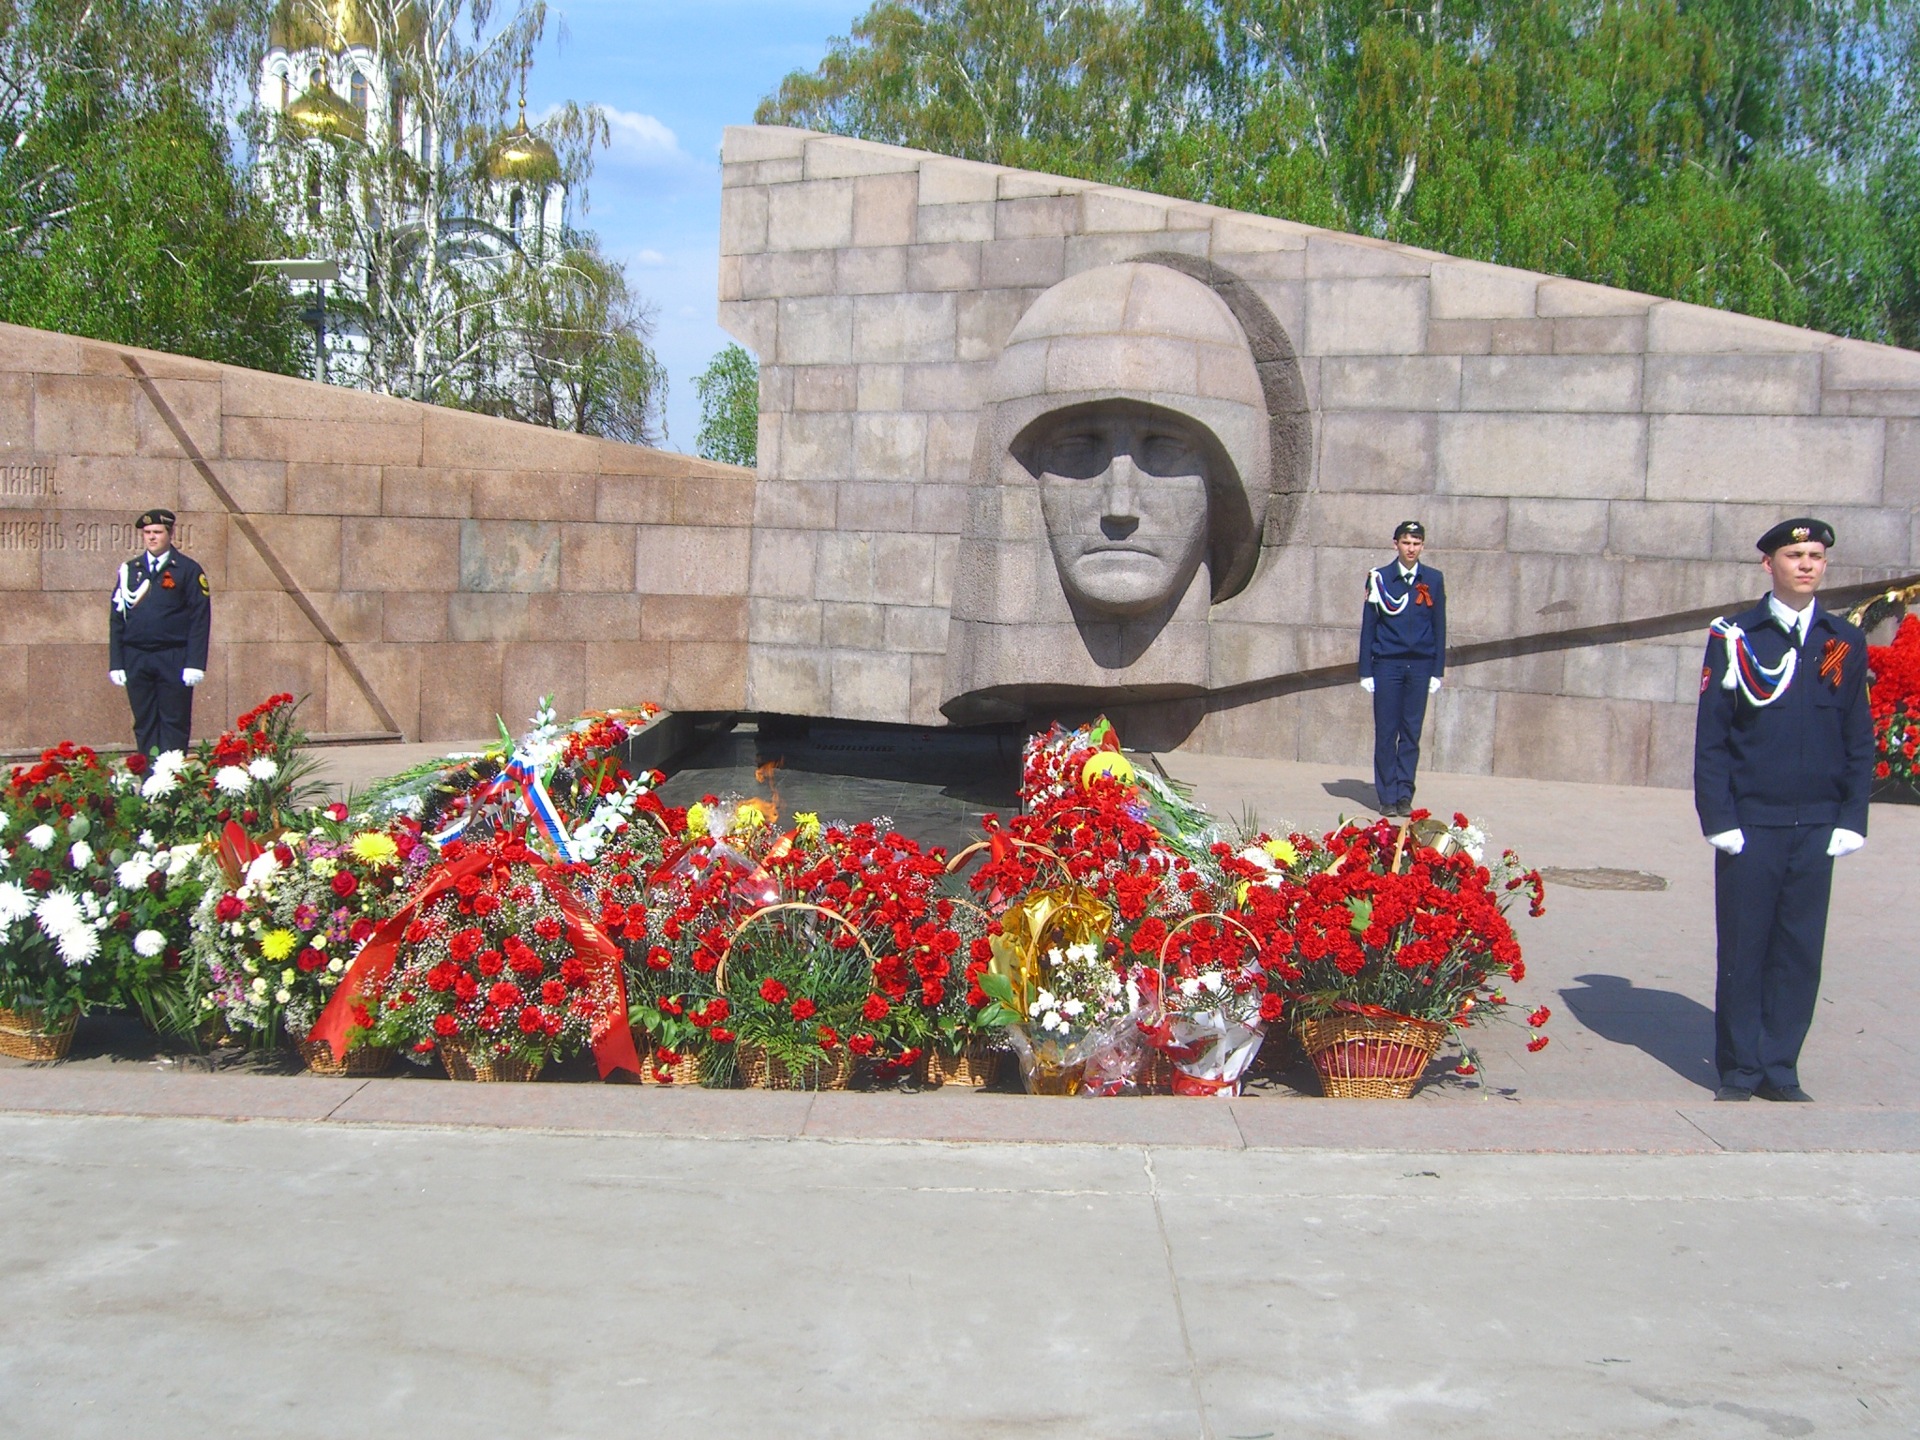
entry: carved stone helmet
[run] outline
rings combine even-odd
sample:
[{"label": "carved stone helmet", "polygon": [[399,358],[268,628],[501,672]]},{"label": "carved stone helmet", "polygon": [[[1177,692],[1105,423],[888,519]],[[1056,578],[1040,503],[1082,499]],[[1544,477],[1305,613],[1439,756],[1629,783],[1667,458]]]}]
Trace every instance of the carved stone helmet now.
[{"label": "carved stone helmet", "polygon": [[1206,556],[1215,603],[1243,589],[1254,574],[1273,477],[1268,412],[1248,338],[1226,302],[1204,282],[1158,263],[1124,262],[1081,272],[1046,290],[1016,324],[989,379],[974,466],[975,484],[1005,484],[1013,478],[1006,461],[1023,459],[1023,443],[1047,417],[1085,407],[1174,413],[1204,432],[1207,452],[1208,532]]}]

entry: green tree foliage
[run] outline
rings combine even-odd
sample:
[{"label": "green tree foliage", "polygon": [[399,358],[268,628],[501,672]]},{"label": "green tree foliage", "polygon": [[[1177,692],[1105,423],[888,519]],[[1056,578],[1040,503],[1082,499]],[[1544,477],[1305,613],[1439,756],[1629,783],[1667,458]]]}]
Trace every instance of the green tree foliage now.
[{"label": "green tree foliage", "polygon": [[1889,342],[1920,341],[1920,158],[1920,0],[1432,0],[1406,5],[1344,0],[880,0],[812,72],[789,75],[758,118],[1115,183]]},{"label": "green tree foliage", "polygon": [[283,252],[284,240],[231,165],[226,133],[216,116],[217,96],[239,61],[233,38],[244,8],[189,0],[0,0],[0,320],[291,373],[300,372],[309,343],[284,286],[249,263]]},{"label": "green tree foliage", "polygon": [[728,344],[694,382],[701,409],[701,421],[697,439],[698,453],[704,458],[750,467],[757,463],[757,437],[759,413],[758,369],[751,355],[737,344]]}]

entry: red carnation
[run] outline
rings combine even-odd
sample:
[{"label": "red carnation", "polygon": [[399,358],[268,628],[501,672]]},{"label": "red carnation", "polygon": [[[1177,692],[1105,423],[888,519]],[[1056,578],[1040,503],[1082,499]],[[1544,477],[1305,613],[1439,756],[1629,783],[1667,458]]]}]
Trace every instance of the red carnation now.
[{"label": "red carnation", "polygon": [[510,1009],[520,1004],[523,998],[523,993],[518,985],[502,981],[491,986],[487,993],[488,1004],[502,1010]]},{"label": "red carnation", "polygon": [[481,952],[473,958],[482,976],[491,979],[499,976],[505,967],[501,953],[491,948]]},{"label": "red carnation", "polygon": [[876,1023],[886,1018],[890,1012],[890,1006],[884,997],[870,993],[862,1007],[862,1017],[871,1022]]},{"label": "red carnation", "polygon": [[1551,1010],[1543,1004],[1528,1016],[1527,1021],[1529,1026],[1537,1028],[1545,1025],[1551,1019]]},{"label": "red carnation", "polygon": [[562,927],[559,921],[551,916],[543,916],[533,925],[534,933],[540,938],[549,942],[559,939],[562,932]]},{"label": "red carnation", "polygon": [[847,1041],[848,1047],[852,1052],[863,1057],[871,1055],[875,1050],[877,1043],[876,1038],[872,1034],[861,1033],[853,1036]]},{"label": "red carnation", "polygon": [[1550,1037],[1543,1035],[1536,1035],[1528,1041],[1526,1049],[1531,1053],[1535,1053],[1546,1048],[1550,1041]]},{"label": "red carnation", "polygon": [[455,978],[453,988],[456,999],[466,1003],[476,997],[479,991],[478,981],[469,973],[462,971]]},{"label": "red carnation", "polygon": [[762,981],[759,987],[759,994],[762,1000],[770,1004],[781,1004],[788,998],[789,990],[780,980],[773,978],[767,978]]},{"label": "red carnation", "polygon": [[342,869],[336,872],[332,878],[331,887],[336,895],[344,899],[352,896],[360,886],[358,880],[351,871]]},{"label": "red carnation", "polygon": [[442,1037],[451,1037],[457,1034],[459,1026],[456,1018],[449,1014],[443,1014],[436,1017],[433,1023],[433,1027],[436,1034]]},{"label": "red carnation", "polygon": [[734,1032],[728,1029],[720,1027],[713,1027],[709,1033],[712,1041],[721,1044],[732,1043],[736,1037]]},{"label": "red carnation", "polygon": [[840,1037],[833,1027],[823,1024],[816,1029],[816,1037],[823,1050],[831,1051],[837,1047],[840,1042]]},{"label": "red carnation", "polygon": [[814,1016],[817,1012],[817,1007],[814,1001],[805,996],[795,999],[791,1007],[791,1016],[797,1021],[804,1021]]},{"label": "red carnation", "polygon": [[661,946],[654,946],[649,951],[646,958],[646,962],[649,968],[657,970],[664,970],[671,967],[673,957],[669,950]]},{"label": "red carnation", "polygon": [[1263,994],[1260,1004],[1260,1017],[1264,1023],[1278,1023],[1284,1016],[1284,1002],[1281,996],[1271,993]]},{"label": "red carnation", "polygon": [[543,1034],[547,1027],[546,1018],[538,1008],[530,1005],[522,1010],[519,1017],[519,1027],[524,1034]]},{"label": "red carnation", "polygon": [[543,1003],[549,1005],[558,1005],[564,1001],[566,994],[566,985],[560,980],[546,980],[541,987],[541,998]]},{"label": "red carnation", "polygon": [[497,896],[490,892],[483,891],[473,897],[473,910],[476,915],[483,918],[494,914],[500,908],[500,902]]},{"label": "red carnation", "polygon": [[482,931],[474,927],[466,927],[449,937],[448,945],[449,953],[455,961],[464,962],[472,958],[480,950],[485,938]]}]

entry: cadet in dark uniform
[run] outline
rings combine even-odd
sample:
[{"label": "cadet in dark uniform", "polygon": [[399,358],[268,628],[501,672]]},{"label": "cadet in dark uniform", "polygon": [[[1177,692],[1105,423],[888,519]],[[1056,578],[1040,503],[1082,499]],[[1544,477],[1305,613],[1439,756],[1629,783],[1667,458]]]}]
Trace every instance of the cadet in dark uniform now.
[{"label": "cadet in dark uniform", "polygon": [[1866,682],[1867,656],[1863,632],[1814,602],[1835,532],[1821,520],[1800,517],[1771,528],[1757,543],[1772,584],[1772,594],[1747,612],[1713,621],[1706,650],[1696,728],[1695,800],[1703,832],[1716,851],[1717,973],[1715,1015],[1719,1100],[1808,1100],[1796,1073],[1798,1056],[1812,1019],[1818,989],[1834,858],[1864,846],[1875,748]]},{"label": "cadet in dark uniform", "polygon": [[1426,538],[1420,521],[1403,521],[1393,532],[1399,559],[1368,573],[1359,654],[1360,685],[1372,695],[1375,727],[1375,783],[1380,811],[1389,817],[1410,815],[1427,698],[1441,687],[1445,661],[1445,594],[1442,573],[1418,562]]},{"label": "cadet in dark uniform", "polygon": [[121,564],[110,604],[110,679],[127,689],[138,747],[150,755],[187,746],[191,727],[192,688],[204,678],[208,657],[211,613],[210,586],[200,565],[171,546],[176,517],[169,510],[153,509],[138,517],[143,552]]}]

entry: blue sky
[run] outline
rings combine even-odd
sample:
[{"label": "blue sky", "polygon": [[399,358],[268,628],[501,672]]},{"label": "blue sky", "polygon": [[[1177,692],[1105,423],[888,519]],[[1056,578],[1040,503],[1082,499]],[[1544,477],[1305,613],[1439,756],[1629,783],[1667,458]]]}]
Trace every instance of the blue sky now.
[{"label": "blue sky", "polygon": [[598,155],[584,216],[575,207],[574,222],[596,231],[608,253],[626,262],[630,283],[657,306],[655,346],[669,373],[668,447],[692,452],[699,423],[693,381],[728,339],[716,322],[719,203],[719,146],[725,125],[751,123],[754,108],[790,70],[813,68],[825,53],[830,36],[844,36],[868,6],[853,0],[706,0],[702,3],[658,3],[654,0],[553,0],[547,40],[529,80],[529,108],[537,111],[567,98],[606,109],[613,132],[612,148]]}]

